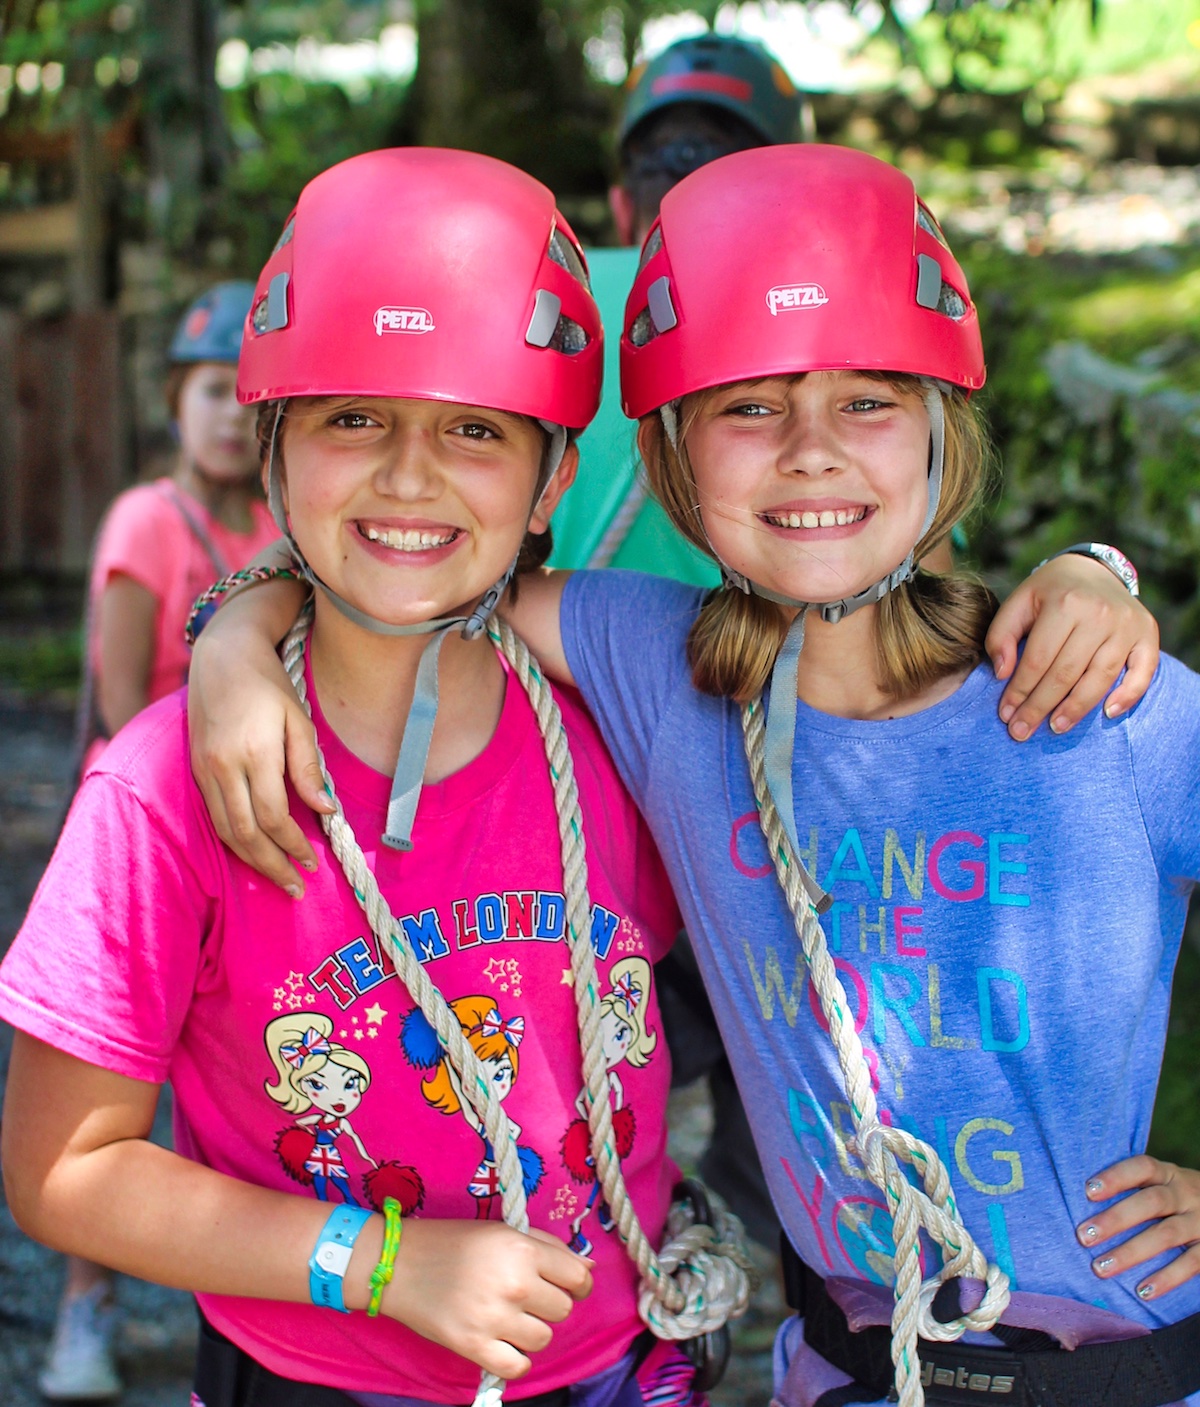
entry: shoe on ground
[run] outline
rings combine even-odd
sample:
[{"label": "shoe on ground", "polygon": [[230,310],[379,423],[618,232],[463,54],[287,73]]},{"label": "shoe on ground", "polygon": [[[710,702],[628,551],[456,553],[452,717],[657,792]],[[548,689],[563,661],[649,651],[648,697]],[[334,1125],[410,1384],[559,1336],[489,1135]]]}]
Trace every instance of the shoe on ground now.
[{"label": "shoe on ground", "polygon": [[60,1305],[53,1339],[39,1381],[40,1392],[48,1401],[67,1403],[111,1401],[121,1394],[122,1384],[116,1370],[113,1351],[116,1326],[116,1311],[108,1301],[112,1290],[101,1282],[82,1295],[64,1299]]}]

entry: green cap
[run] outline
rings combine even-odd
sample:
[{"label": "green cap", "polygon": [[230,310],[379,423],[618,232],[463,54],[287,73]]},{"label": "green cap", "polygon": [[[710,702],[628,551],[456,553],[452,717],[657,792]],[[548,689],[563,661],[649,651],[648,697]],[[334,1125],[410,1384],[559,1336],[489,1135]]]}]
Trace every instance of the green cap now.
[{"label": "green cap", "polygon": [[628,95],[619,130],[621,145],[645,118],[670,105],[686,102],[708,104],[731,112],[757,132],[768,146],[799,140],[800,95],[784,69],[760,43],[711,33],[678,41],[647,63],[633,68],[626,85]]}]

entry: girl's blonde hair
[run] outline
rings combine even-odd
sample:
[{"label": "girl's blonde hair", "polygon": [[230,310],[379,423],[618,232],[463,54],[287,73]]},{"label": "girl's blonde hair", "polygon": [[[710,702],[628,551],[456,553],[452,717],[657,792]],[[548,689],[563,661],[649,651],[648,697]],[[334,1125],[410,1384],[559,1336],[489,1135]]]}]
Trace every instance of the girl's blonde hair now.
[{"label": "girl's blonde hair", "polygon": [[312,1107],[312,1100],[301,1090],[300,1081],[307,1076],[318,1072],[328,1063],[355,1071],[363,1077],[365,1090],[371,1082],[370,1070],[364,1059],[352,1050],[330,1039],[334,1025],[331,1019],[319,1013],[307,1014],[296,1013],[278,1017],[269,1024],[264,1033],[264,1041],[277,1075],[276,1083],[264,1082],[265,1092],[289,1114],[302,1114]]},{"label": "girl's blonde hair", "polygon": [[[518,1036],[515,1040],[505,1029],[509,1024],[500,1018],[499,1029],[493,1029],[497,1023],[491,1018],[500,1016],[495,999],[488,995],[473,995],[450,1001],[448,1005],[462,1027],[467,1040],[480,1060],[485,1061],[507,1054],[511,1063],[513,1084],[517,1080],[519,1065]],[[443,1113],[454,1114],[463,1107],[450,1073],[447,1058],[443,1055],[432,1074],[422,1082],[422,1094],[429,1104]]]},{"label": "girl's blonde hair", "polygon": [[[980,662],[984,637],[998,602],[981,582],[958,574],[939,575],[922,570],[878,603],[876,643],[882,688],[895,700],[912,696],[948,675]],[[708,596],[688,636],[688,655],[695,687],[702,692],[746,703],[765,688],[789,625],[779,606],[754,594],[720,588]],[[940,498],[933,523],[917,545],[914,558],[919,562],[947,538],[955,524],[971,513],[987,489],[991,471],[991,453],[983,423],[973,403],[957,391],[943,398],[945,417],[945,460]],[[702,523],[693,473],[686,451],[686,435],[715,389],[685,398],[676,449],[672,446],[657,412],[642,421],[641,443],[651,489],[682,536],[711,558],[716,558]],[[862,373],[883,381],[904,393],[922,395],[925,383],[913,375]]]},{"label": "girl's blonde hair", "polygon": [[624,1059],[636,1069],[645,1066],[658,1043],[658,1034],[648,1031],[646,1023],[652,976],[650,964],[646,959],[634,956],[615,963],[607,976],[613,990],[600,1001],[600,1016],[612,1011],[632,1028],[634,1036]]}]

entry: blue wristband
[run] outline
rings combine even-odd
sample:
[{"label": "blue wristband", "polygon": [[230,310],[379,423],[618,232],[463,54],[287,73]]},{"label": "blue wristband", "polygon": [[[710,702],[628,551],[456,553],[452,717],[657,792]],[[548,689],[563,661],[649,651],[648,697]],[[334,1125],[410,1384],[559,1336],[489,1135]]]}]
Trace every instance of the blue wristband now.
[{"label": "blue wristband", "polygon": [[350,1260],[353,1246],[363,1227],[373,1216],[372,1210],[359,1207],[341,1206],[332,1211],[323,1227],[308,1264],[310,1272],[310,1297],[314,1305],[333,1309],[342,1313],[349,1313],[343,1298],[343,1279]]}]

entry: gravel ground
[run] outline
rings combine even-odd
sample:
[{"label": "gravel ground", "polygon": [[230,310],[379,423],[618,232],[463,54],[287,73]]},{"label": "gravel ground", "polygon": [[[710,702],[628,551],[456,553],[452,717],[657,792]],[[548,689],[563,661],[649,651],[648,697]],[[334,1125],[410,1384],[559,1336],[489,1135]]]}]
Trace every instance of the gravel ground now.
[{"label": "gravel ground", "polygon": [[[64,708],[42,703],[34,706],[0,693],[0,954],[14,936],[50,851],[64,803],[71,748],[71,717]],[[35,1380],[51,1332],[62,1279],[61,1258],[27,1239],[15,1226],[0,1192],[0,1399],[6,1407],[34,1407],[41,1402]],[[190,1296],[121,1276],[118,1295],[122,1318],[120,1353],[127,1389],[121,1400],[123,1407],[187,1407],[196,1320]],[[724,1384],[712,1395],[714,1407],[766,1407],[770,1396],[770,1348],[774,1329],[782,1312],[775,1257],[764,1251],[759,1256],[763,1284],[748,1315],[736,1326],[735,1357]],[[711,1109],[700,1085],[677,1093],[672,1102],[672,1151],[685,1169],[696,1163],[711,1127]],[[0,1022],[0,1089],[7,1073],[12,1031]],[[168,1099],[161,1100],[155,1134],[163,1142],[169,1133]]]}]

